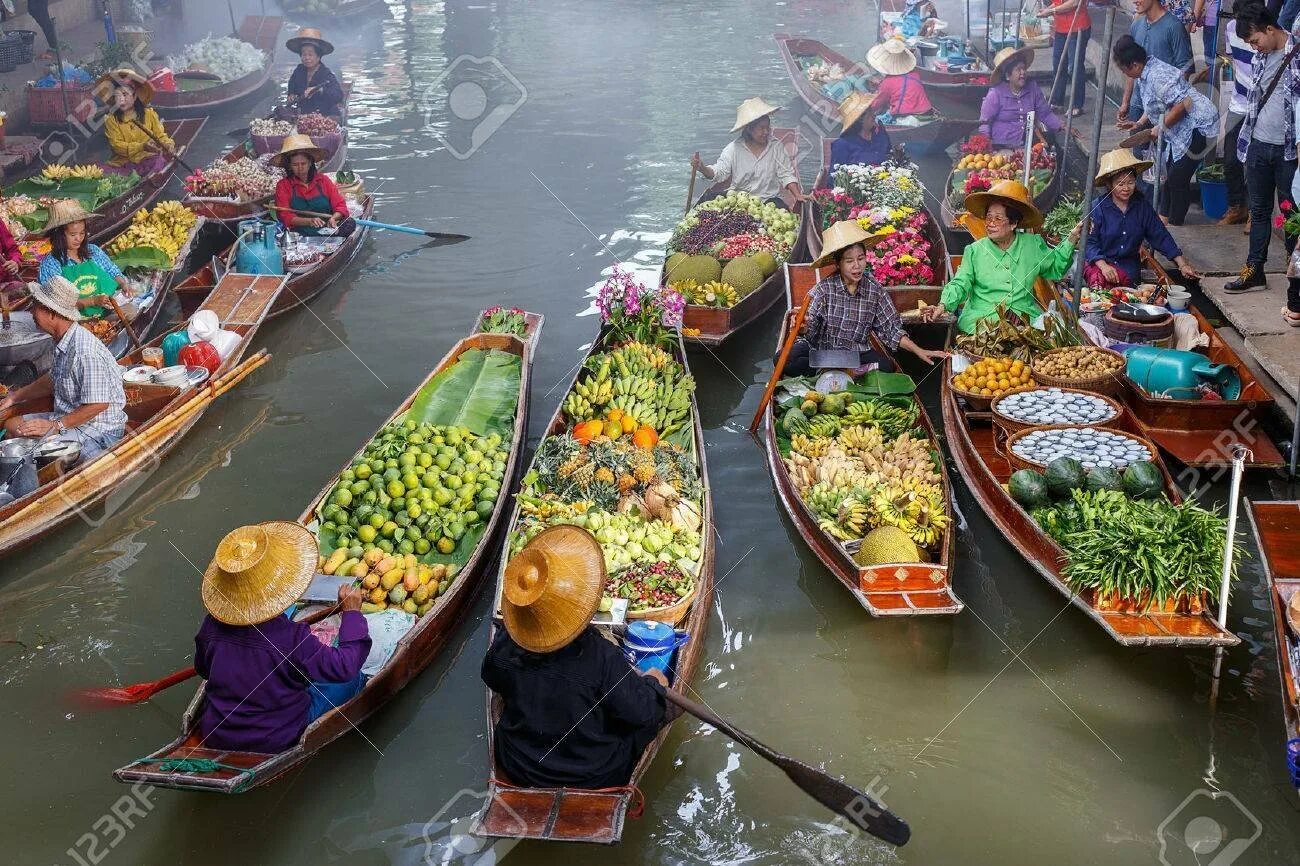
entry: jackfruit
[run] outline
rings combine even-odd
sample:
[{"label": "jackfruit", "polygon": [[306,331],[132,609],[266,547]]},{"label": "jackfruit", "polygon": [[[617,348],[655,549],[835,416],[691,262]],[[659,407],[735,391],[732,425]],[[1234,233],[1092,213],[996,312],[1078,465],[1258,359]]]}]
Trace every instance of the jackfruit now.
[{"label": "jackfruit", "polygon": [[721,280],[734,288],[739,297],[744,298],[756,290],[762,284],[764,277],[762,269],[752,256],[742,256],[729,262],[721,271]]},{"label": "jackfruit", "polygon": [[675,269],[691,257],[688,253],[678,252],[670,255],[665,262],[664,269],[664,284],[671,284],[684,278],[679,275],[675,274]]},{"label": "jackfruit", "polygon": [[710,256],[702,255],[687,256],[684,260],[678,262],[669,272],[666,265],[665,283],[670,286],[675,283],[687,280],[693,280],[701,286],[720,279],[722,272],[722,268],[719,262]]},{"label": "jackfruit", "polygon": [[765,278],[769,276],[777,270],[778,264],[772,253],[766,250],[761,250],[753,255],[753,259],[759,266]]},{"label": "jackfruit", "polygon": [[918,547],[905,531],[895,526],[882,526],[870,531],[863,539],[858,552],[852,557],[859,566],[866,567],[883,564],[917,562],[921,561]]}]

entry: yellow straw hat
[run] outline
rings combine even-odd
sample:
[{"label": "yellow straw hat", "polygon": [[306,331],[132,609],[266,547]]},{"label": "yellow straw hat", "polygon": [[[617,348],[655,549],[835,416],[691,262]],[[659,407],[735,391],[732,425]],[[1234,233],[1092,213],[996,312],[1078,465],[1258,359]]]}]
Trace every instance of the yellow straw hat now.
[{"label": "yellow straw hat", "polygon": [[47,222],[40,233],[47,237],[54,230],[78,221],[83,221],[97,215],[86,211],[78,201],[71,199],[60,199],[49,206]]},{"label": "yellow straw hat", "polygon": [[120,86],[129,86],[134,88],[139,99],[146,105],[150,103],[154,95],[154,88],[144,76],[130,68],[120,68],[103,74],[96,80],[93,90],[97,97],[106,104],[111,104],[112,96],[112,88]]},{"label": "yellow straw hat", "polygon": [[870,109],[872,100],[867,94],[855,90],[846,97],[839,107],[839,112],[842,125],[840,131],[841,136],[865,113]]},{"label": "yellow straw hat", "polygon": [[1139,175],[1153,165],[1153,161],[1140,159],[1128,149],[1121,148],[1109,151],[1102,155],[1098,172],[1095,179],[1095,186],[1104,186],[1112,175],[1129,170],[1134,170]]},{"label": "yellow straw hat", "polygon": [[1026,47],[1017,49],[1012,47],[1005,47],[994,56],[993,68],[990,78],[990,84],[995,85],[1004,80],[1005,72],[1021,58],[1027,66],[1033,63],[1034,53],[1032,48]]},{"label": "yellow straw hat", "polygon": [[902,40],[895,38],[891,38],[874,46],[867,52],[866,59],[868,64],[883,75],[904,75],[916,68],[916,57]]},{"label": "yellow straw hat", "polygon": [[327,156],[326,152],[315,145],[310,137],[299,133],[294,133],[285,137],[280,150],[271,161],[274,165],[287,170],[287,161],[294,153],[303,152],[312,158],[314,162],[319,162]]},{"label": "yellow straw hat", "polygon": [[1023,214],[1018,227],[1029,229],[1036,228],[1042,224],[1043,218],[1041,211],[1036,207],[1026,187],[1017,180],[1000,180],[988,190],[972,193],[965,198],[965,209],[979,219],[984,219],[989,205],[996,200],[1013,206]]},{"label": "yellow straw hat", "polygon": [[834,223],[823,234],[823,247],[821,255],[811,264],[818,269],[832,262],[836,253],[859,243],[869,249],[883,240],[884,234],[868,234],[855,220],[846,220]]},{"label": "yellow straw hat", "polygon": [[319,56],[324,56],[333,52],[334,46],[325,39],[319,29],[308,27],[302,27],[297,35],[287,40],[286,47],[295,54],[300,54],[303,46],[310,43],[316,47]]},{"label": "yellow straw hat", "polygon": [[606,581],[606,570],[601,546],[587,530],[571,525],[557,525],[541,532],[507,563],[504,574],[501,607],[506,628],[513,640],[525,650],[540,653],[553,652],[571,643],[585,628],[597,611]]},{"label": "yellow straw hat", "polygon": [[313,534],[300,524],[283,521],[272,521],[238,528],[223,537],[204,575],[200,591],[204,606],[215,619],[228,625],[243,626],[264,622],[282,613],[301,596],[313,579],[318,564],[318,548]]},{"label": "yellow straw hat", "polygon": [[730,131],[734,133],[739,131],[751,123],[763,117],[781,110],[777,107],[769,104],[761,98],[755,97],[746,100],[740,104],[737,110],[735,123]]}]

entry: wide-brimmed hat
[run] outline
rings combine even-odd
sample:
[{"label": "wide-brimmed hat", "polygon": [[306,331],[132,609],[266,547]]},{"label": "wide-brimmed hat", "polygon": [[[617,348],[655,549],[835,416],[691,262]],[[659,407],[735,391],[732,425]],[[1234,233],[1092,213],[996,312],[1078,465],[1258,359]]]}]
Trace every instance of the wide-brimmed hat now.
[{"label": "wide-brimmed hat", "polygon": [[334,46],[324,38],[319,28],[304,27],[299,30],[297,35],[287,40],[286,47],[295,54],[300,54],[303,46],[307,44],[313,44],[317,49],[318,55],[323,56],[333,52]]},{"label": "wide-brimmed hat", "polygon": [[327,156],[326,152],[315,145],[310,137],[299,133],[294,133],[285,137],[279,152],[272,158],[271,162],[281,168],[287,169],[287,161],[292,154],[300,152],[306,153],[315,162],[319,162]]},{"label": "wide-brimmed hat", "polygon": [[318,550],[314,534],[299,524],[285,521],[272,521],[238,528],[227,534],[218,545],[213,558],[205,571],[201,586],[201,595],[204,606],[215,619],[229,625],[241,626],[261,623],[281,614],[302,595],[313,579],[318,564]]},{"label": "wide-brimmed hat", "polygon": [[867,52],[866,59],[868,64],[883,75],[903,75],[913,70],[917,64],[914,54],[901,39],[891,38],[874,46]]},{"label": "wide-brimmed hat", "polygon": [[869,249],[879,243],[883,238],[883,234],[869,234],[854,220],[837,221],[823,233],[823,246],[821,255],[813,262],[813,266],[819,268],[831,263],[834,259],[835,254],[858,243]]},{"label": "wide-brimmed hat", "polygon": [[769,104],[761,98],[754,97],[743,101],[737,109],[735,124],[731,130],[732,134],[739,131],[753,122],[765,116],[770,115],[780,110],[778,107]]},{"label": "wide-brimmed hat", "polygon": [[75,322],[83,319],[77,307],[79,296],[77,287],[61,275],[55,275],[44,283],[33,282],[28,284],[28,290],[33,300],[60,316]]},{"label": "wide-brimmed hat", "polygon": [[571,525],[558,525],[542,531],[506,564],[501,604],[504,623],[512,639],[525,650],[540,653],[553,652],[569,644],[583,631],[597,611],[606,581],[606,568],[600,544],[587,530]]},{"label": "wide-brimmed hat", "polygon": [[154,87],[144,76],[134,70],[127,68],[119,68],[105,73],[96,80],[94,87],[94,91],[98,98],[106,104],[111,104],[111,90],[106,89],[106,84],[111,87],[128,86],[134,88],[139,99],[146,105],[150,103],[154,95]]},{"label": "wide-brimmed hat", "polygon": [[1005,73],[1016,63],[1019,58],[1023,58],[1025,65],[1033,64],[1034,50],[1028,47],[1021,48],[1007,47],[999,51],[994,57],[993,68],[990,78],[991,84],[995,85],[1004,80]]},{"label": "wide-brimmed hat", "polygon": [[1138,158],[1128,149],[1121,148],[1108,151],[1102,155],[1098,172],[1095,178],[1095,186],[1104,186],[1111,176],[1125,171],[1132,170],[1139,175],[1153,165],[1152,161]]},{"label": "wide-brimmed hat", "polygon": [[966,210],[980,219],[984,219],[989,205],[996,201],[1011,205],[1021,212],[1022,218],[1018,227],[1025,228],[1036,228],[1042,224],[1043,216],[1040,210],[1035,206],[1027,188],[1017,180],[1000,180],[988,190],[972,193],[966,197],[964,202]]},{"label": "wide-brimmed hat", "polygon": [[89,212],[77,201],[73,199],[62,199],[56,201],[48,207],[47,224],[40,230],[40,234],[48,237],[52,231],[75,222],[87,220],[97,214]]},{"label": "wide-brimmed hat", "polygon": [[855,90],[846,97],[839,107],[839,112],[842,125],[840,131],[841,136],[856,123],[871,107],[872,99],[867,94]]}]

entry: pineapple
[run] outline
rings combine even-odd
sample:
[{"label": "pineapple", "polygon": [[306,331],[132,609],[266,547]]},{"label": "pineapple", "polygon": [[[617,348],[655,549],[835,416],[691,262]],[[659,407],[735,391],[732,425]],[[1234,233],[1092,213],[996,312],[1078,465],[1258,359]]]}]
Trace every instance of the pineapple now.
[{"label": "pineapple", "polygon": [[586,463],[586,459],[584,455],[580,453],[568,459],[561,465],[557,471],[560,478],[568,478],[572,475]]},{"label": "pineapple", "polygon": [[624,474],[618,477],[618,488],[621,493],[627,493],[635,488],[638,482],[634,475]]},{"label": "pineapple", "polygon": [[603,484],[614,484],[616,480],[614,474],[609,468],[603,466],[595,470],[594,475],[594,480]]}]

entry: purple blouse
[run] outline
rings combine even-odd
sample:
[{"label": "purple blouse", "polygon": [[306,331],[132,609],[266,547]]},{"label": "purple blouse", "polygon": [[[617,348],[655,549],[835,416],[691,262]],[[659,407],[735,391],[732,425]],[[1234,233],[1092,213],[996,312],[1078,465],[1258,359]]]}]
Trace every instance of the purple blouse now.
[{"label": "purple blouse", "polygon": [[304,623],[296,623],[283,615],[253,626],[229,626],[207,615],[196,638],[195,668],[207,682],[204,703],[197,727],[206,747],[267,753],[281,752],[296,743],[306,726],[311,701],[308,689],[312,681],[345,682],[356,679],[372,645],[364,615],[355,610],[342,612],[337,649],[321,643]]},{"label": "purple blouse", "polygon": [[1026,115],[1031,111],[1035,112],[1036,122],[1042,123],[1049,130],[1055,132],[1063,128],[1063,122],[1054,112],[1035,82],[1026,82],[1025,87],[1019,96],[1012,95],[1010,84],[1004,81],[990,88],[981,106],[979,131],[990,136],[994,147],[1022,148],[1024,143],[1024,123]]}]

